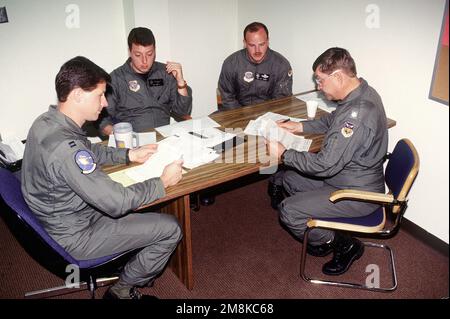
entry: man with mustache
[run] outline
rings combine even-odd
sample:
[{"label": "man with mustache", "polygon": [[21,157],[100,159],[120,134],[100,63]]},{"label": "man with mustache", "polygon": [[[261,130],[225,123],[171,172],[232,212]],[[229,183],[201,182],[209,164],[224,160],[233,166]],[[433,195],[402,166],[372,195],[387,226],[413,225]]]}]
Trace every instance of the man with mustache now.
[{"label": "man with mustache", "polygon": [[218,85],[222,100],[222,109],[225,110],[263,102],[267,100],[284,97],[292,95],[292,69],[288,60],[279,53],[269,48],[269,33],[267,27],[262,23],[258,22],[254,22],[246,26],[243,33],[244,37],[244,48],[232,54],[224,61],[221,72]]}]

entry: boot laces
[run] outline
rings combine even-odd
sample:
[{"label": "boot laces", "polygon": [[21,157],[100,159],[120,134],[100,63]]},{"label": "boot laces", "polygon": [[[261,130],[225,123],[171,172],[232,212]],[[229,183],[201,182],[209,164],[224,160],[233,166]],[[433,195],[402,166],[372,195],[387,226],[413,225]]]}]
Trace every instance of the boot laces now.
[{"label": "boot laces", "polygon": [[141,299],[142,295],[142,293],[134,287],[130,289],[130,298],[133,299]]}]

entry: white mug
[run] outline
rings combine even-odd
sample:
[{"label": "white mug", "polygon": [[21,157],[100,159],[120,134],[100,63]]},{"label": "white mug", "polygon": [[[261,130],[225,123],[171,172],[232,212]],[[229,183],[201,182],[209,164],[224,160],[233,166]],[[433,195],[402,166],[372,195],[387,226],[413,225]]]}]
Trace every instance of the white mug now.
[{"label": "white mug", "polygon": [[318,106],[318,101],[312,100],[308,100],[307,102],[306,100],[307,112],[307,116],[310,120],[315,118],[316,113]]},{"label": "white mug", "polygon": [[116,142],[116,147],[119,148],[133,148],[133,131],[131,123],[125,122],[121,122],[116,124],[113,126],[114,137]]}]

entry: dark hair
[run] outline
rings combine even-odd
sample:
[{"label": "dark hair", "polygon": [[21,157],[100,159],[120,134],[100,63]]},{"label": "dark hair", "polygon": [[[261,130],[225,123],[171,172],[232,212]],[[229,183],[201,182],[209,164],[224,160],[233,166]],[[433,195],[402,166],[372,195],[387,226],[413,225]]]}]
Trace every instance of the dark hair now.
[{"label": "dark hair", "polygon": [[128,45],[130,52],[133,43],[138,45],[147,46],[154,45],[155,43],[155,38],[151,30],[147,28],[141,27],[136,27],[131,30],[128,36]]},{"label": "dark hair", "polygon": [[349,52],[342,48],[334,47],[328,49],[317,58],[313,64],[312,68],[314,73],[318,67],[321,72],[329,74],[338,69],[340,69],[349,76],[352,77],[356,76],[357,72],[355,63]]},{"label": "dark hair", "polygon": [[246,33],[249,32],[256,32],[260,30],[261,28],[264,29],[267,35],[268,38],[269,36],[269,32],[267,28],[263,23],[259,22],[253,22],[251,23],[245,27],[243,34],[245,40]]},{"label": "dark hair", "polygon": [[107,83],[111,81],[110,75],[100,67],[85,57],[77,56],[63,64],[55,78],[55,86],[57,97],[59,102],[65,102],[71,91],[76,88],[80,88],[86,91],[93,91],[99,83],[105,82]]}]

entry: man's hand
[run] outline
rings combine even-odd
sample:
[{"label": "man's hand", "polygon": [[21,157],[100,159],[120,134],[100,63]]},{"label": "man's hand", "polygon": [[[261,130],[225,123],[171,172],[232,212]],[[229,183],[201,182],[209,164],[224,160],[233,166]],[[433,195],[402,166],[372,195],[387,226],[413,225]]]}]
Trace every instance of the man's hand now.
[{"label": "man's hand", "polygon": [[177,82],[178,86],[183,86],[185,83],[184,77],[183,76],[182,67],[180,63],[167,61],[166,68],[167,73],[172,74],[175,78]]},{"label": "man's hand", "polygon": [[279,161],[281,158],[281,156],[286,149],[282,144],[276,141],[269,141],[265,139],[265,143],[270,157],[277,158]]},{"label": "man's hand", "polygon": [[180,159],[173,162],[165,167],[161,176],[161,180],[165,188],[172,186],[176,184],[181,180],[182,176],[182,167],[183,161],[184,160]]},{"label": "man's hand", "polygon": [[143,163],[152,155],[157,152],[157,149],[158,145],[156,144],[148,144],[137,148],[131,149],[130,150],[128,155],[129,157],[130,162]]},{"label": "man's hand", "polygon": [[106,136],[108,136],[112,134],[113,132],[113,126],[110,124],[106,125],[102,130],[102,133]]},{"label": "man's hand", "polygon": [[285,122],[284,120],[279,120],[276,122],[278,126],[292,133],[299,133],[303,132],[303,126],[301,122],[298,123],[293,121],[289,121]]}]

